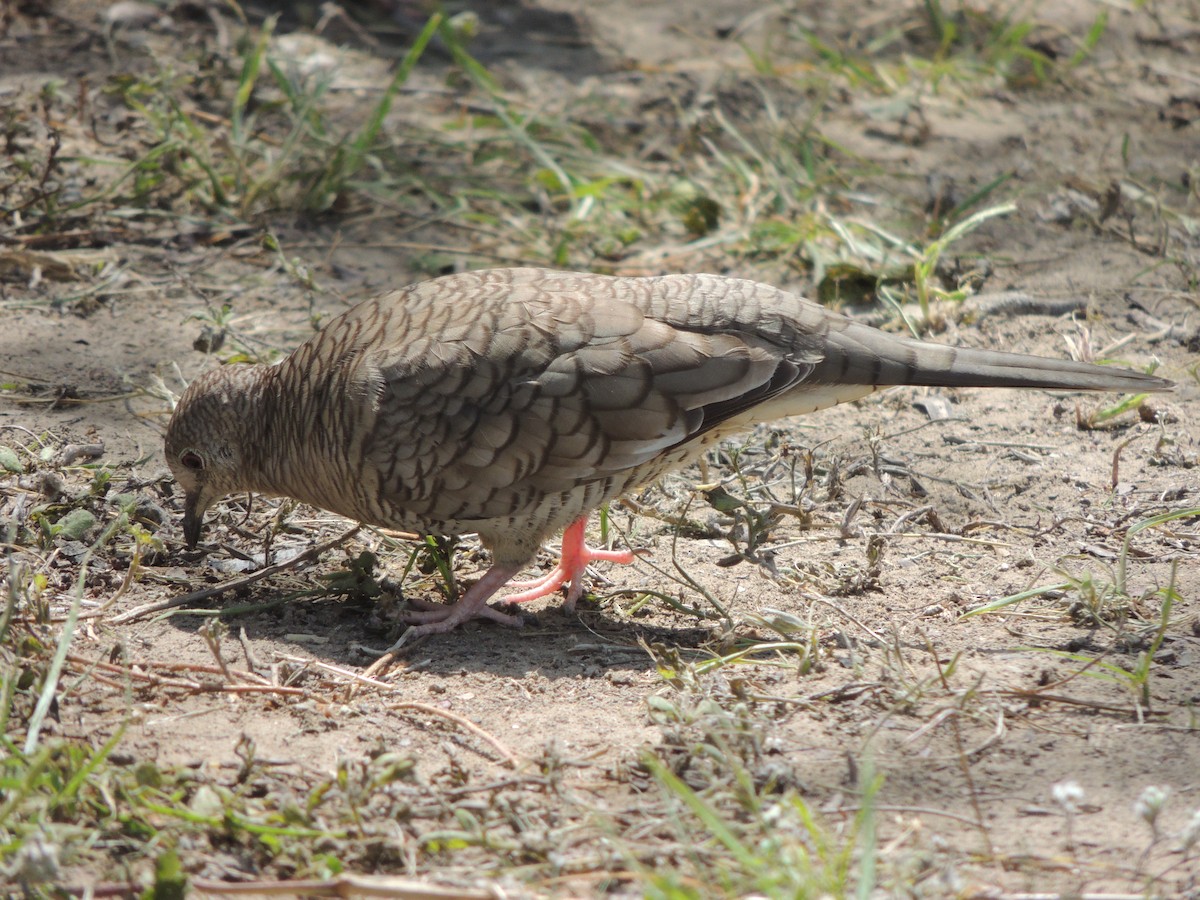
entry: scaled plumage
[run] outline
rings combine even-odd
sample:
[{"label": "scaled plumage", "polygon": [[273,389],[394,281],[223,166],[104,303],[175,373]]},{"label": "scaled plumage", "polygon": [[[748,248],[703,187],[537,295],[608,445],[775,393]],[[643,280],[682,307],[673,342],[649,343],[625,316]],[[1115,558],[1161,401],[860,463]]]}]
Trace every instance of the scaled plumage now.
[{"label": "scaled plumage", "polygon": [[512,623],[515,619],[485,605],[490,596],[529,563],[546,537],[565,527],[563,565],[525,588],[518,600],[549,593],[570,581],[569,604],[581,593],[583,569],[592,558],[627,560],[630,554],[592,551],[583,544],[583,523],[594,508],[693,459],[722,437],[753,424],[828,407],[888,386],[1013,387],[1137,392],[1169,390],[1171,383],[1155,376],[1064,360],[944,346],[890,335],[765,284],[707,274],[630,278],[529,269],[496,269],[446,276],[378,296],[344,312],[277,366],[227,366],[198,377],[182,395],[166,432],[166,459],[186,495],[184,533],[190,546],[198,540],[204,511],[227,493],[247,490],[292,497],[366,523],[429,534],[479,533],[494,565],[458,602],[411,614],[416,634],[446,631],[477,614]]}]

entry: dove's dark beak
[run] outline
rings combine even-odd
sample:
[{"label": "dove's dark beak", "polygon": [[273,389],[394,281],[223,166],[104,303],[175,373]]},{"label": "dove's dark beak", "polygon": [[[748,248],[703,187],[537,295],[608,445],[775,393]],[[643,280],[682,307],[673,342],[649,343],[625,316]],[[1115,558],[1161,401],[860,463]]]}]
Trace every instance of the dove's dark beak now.
[{"label": "dove's dark beak", "polygon": [[190,550],[195,548],[201,536],[204,509],[199,506],[199,493],[186,495],[183,522],[183,532],[186,545]]}]

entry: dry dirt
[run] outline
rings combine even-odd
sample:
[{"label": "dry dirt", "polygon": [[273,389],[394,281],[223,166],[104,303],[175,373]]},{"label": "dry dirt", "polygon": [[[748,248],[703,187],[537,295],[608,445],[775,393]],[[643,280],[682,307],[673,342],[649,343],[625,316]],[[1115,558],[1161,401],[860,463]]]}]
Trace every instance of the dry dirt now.
[{"label": "dry dirt", "polygon": [[[395,829],[393,851],[357,868],[466,885],[501,871],[510,891],[585,895],[622,884],[603,875],[638,864],[688,866],[679,835],[642,817],[662,796],[636,764],[645,747],[703,785],[704,749],[729,729],[755,738],[739,757],[755,776],[795,787],[835,834],[854,817],[868,763],[884,779],[876,797],[879,852],[899,894],[989,896],[1029,890],[1200,896],[1198,851],[1185,858],[1175,837],[1200,805],[1200,569],[1195,516],[1131,533],[1130,525],[1199,503],[1196,272],[1200,122],[1194,106],[1200,83],[1198,4],[1175,0],[1139,12],[1114,3],[1096,54],[1065,83],[916,96],[906,119],[878,113],[865,92],[825,95],[819,125],[828,140],[882,173],[862,191],[919,198],[932,175],[969,191],[1008,171],[1017,213],[989,221],[968,244],[992,269],[981,290],[1085,301],[1091,315],[993,314],[949,327],[937,340],[1063,356],[1069,338],[1138,366],[1157,360],[1178,391],[1153,402],[1157,422],[1126,415],[1111,426],[1082,431],[1075,420],[1106,401],[1038,392],[941,392],[953,415],[931,422],[919,390],[895,390],[799,421],[763,428],[711,459],[707,476],[766,510],[765,493],[789,507],[753,559],[729,567],[731,523],[694,491],[702,474],[686,470],[613,510],[613,525],[646,556],[629,569],[602,565],[578,616],[535,603],[521,631],[477,624],[409,646],[378,687],[347,688],[372,658],[396,635],[386,602],[304,596],[234,618],[220,648],[227,665],[303,689],[300,693],[238,693],[86,677],[65,686],[48,733],[96,742],[130,720],[119,754],[232,781],[247,737],[275,777],[296,791],[385,748],[415,759],[423,800],[470,788],[483,806],[504,802],[544,827],[554,847],[480,848],[457,856],[426,851],[415,837],[437,814]],[[313,299],[251,230],[227,239],[80,242],[111,265],[62,280],[7,277],[0,286],[0,445],[102,443],[114,486],[168,512],[157,552],[112,606],[80,625],[73,654],[218,684],[198,614],[116,621],[122,614],[240,574],[232,564],[257,554],[274,506],[232,503],[208,525],[209,554],[186,554],[159,444],[167,403],[143,391],[160,378],[174,391],[214,362],[193,348],[203,310],[229,300],[241,335],[286,350],[309,334],[310,304],[324,313],[427,274],[411,262],[419,247],[448,247],[481,264],[463,232],[385,212],[368,219],[310,225],[272,221],[285,255],[308,266],[324,289]],[[474,47],[509,94],[554,111],[617,109],[646,122],[627,136],[630,157],[647,158],[659,116],[698,115],[718,98],[749,120],[762,111],[745,45],[765,47],[783,15],[804,17],[832,45],[910,23],[916,12],[886,3],[759,5],[547,1],[486,8]],[[100,4],[62,2],[54,18],[20,21],[0,44],[0,103],[15,102],[53,77],[84,93],[213,27],[202,15],[105,37]],[[719,242],[643,243],[606,270],[716,270],[812,291],[807,273],[778,258],[730,255]],[[363,533],[308,567],[197,606],[260,604],[312,585],[366,548],[379,552],[384,575],[399,581],[410,552]],[[1076,593],[1037,597],[992,616],[959,617],[989,600],[1074,577],[1105,587],[1117,578],[1126,537],[1128,597],[1111,602],[1108,622],[1090,620]],[[672,659],[685,667],[778,635],[746,618],[772,609],[796,619],[798,647],[672,681],[662,675]],[[428,55],[391,126],[444,112],[435,93],[450,62]],[[54,546],[26,560],[49,576],[55,611],[64,610],[79,571],[75,547]],[[349,527],[315,511],[295,510],[272,550],[304,549]],[[10,521],[44,502],[45,484],[29,471],[0,480],[0,511]],[[86,598],[99,604],[120,590],[129,548],[92,561]],[[212,879],[266,877],[235,855],[181,854],[194,875]],[[60,123],[67,153],[109,155],[121,132],[100,134],[78,121]],[[711,612],[710,603],[679,574],[692,578],[739,622],[734,628],[638,596],[648,589]],[[1085,32],[1098,6],[1059,2],[1046,38]],[[1073,201],[1125,184],[1117,214],[1105,219],[1061,212]],[[1170,788],[1157,842],[1132,805],[1148,785]],[[463,715],[521,760],[513,773],[493,745],[409,702]],[[1085,792],[1072,833],[1051,789],[1069,780]],[[1147,705],[1122,678],[1150,647]],[[468,540],[456,558],[457,578],[468,580],[486,563]],[[1160,644],[1153,645],[1162,596],[1173,575],[1177,598]],[[438,600],[437,578],[410,573],[404,596]],[[351,52],[365,82],[387,70],[362,46]],[[86,493],[91,471],[64,469],[66,495]],[[573,806],[532,776],[554,770]],[[778,116],[813,116],[799,92]],[[685,723],[647,705],[655,696],[677,706]],[[122,877],[111,872],[65,871],[67,881]],[[99,290],[97,271],[122,273]],[[1162,203],[1136,202],[1138,184]],[[521,829],[496,825],[505,842]]]}]

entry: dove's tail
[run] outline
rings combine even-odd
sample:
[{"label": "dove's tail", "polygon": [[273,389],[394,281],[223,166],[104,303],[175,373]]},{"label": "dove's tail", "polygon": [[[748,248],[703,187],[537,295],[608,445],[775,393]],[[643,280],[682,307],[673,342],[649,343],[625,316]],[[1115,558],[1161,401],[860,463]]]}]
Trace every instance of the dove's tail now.
[{"label": "dove's tail", "polygon": [[886,386],[903,385],[953,387],[999,387],[1126,392],[1131,393],[1168,391],[1174,387],[1172,382],[1156,376],[1118,367],[990,350],[952,347],[895,336],[852,322],[847,328],[830,330],[824,359],[811,379],[818,382]]}]

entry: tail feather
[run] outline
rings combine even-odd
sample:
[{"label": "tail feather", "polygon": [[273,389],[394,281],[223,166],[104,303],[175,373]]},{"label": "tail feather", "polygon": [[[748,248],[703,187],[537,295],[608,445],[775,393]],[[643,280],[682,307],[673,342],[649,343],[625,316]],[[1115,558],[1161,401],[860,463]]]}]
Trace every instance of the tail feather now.
[{"label": "tail feather", "polygon": [[999,387],[1122,392],[1134,393],[1167,391],[1175,387],[1171,381],[1132,370],[1067,360],[990,350],[951,347],[894,336],[860,325],[854,324],[839,332],[830,332],[827,356],[813,380],[851,384],[900,385],[947,387]]}]

